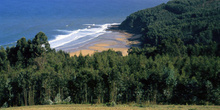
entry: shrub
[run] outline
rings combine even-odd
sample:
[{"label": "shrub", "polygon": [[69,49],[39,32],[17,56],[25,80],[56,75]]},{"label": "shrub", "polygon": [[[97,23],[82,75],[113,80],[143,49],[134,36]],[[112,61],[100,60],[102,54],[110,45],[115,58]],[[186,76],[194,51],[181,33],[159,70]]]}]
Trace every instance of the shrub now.
[{"label": "shrub", "polygon": [[49,99],[48,99],[44,101],[44,104],[47,105],[52,105],[53,103],[53,101]]},{"label": "shrub", "polygon": [[63,99],[63,103],[70,103],[71,99],[71,97],[69,95],[64,101]]},{"label": "shrub", "polygon": [[55,104],[61,103],[62,102],[61,97],[62,96],[58,93],[55,98],[54,100]]},{"label": "shrub", "polygon": [[2,106],[1,108],[7,108],[8,106],[7,102],[5,102]]}]

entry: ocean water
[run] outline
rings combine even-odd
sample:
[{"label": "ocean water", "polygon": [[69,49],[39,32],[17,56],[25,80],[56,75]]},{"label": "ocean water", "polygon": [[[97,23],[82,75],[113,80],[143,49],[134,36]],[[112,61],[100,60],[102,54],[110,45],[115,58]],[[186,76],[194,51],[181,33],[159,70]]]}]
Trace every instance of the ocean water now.
[{"label": "ocean water", "polygon": [[33,39],[36,34],[41,31],[47,35],[49,42],[52,48],[58,49],[65,46],[69,45],[74,46],[78,46],[82,43],[88,42],[91,40],[96,38],[100,35],[104,34],[109,26],[113,24],[120,24],[127,16],[136,11],[147,8],[153,7],[162,3],[165,3],[169,0],[0,0],[0,46],[11,46],[16,45],[16,41],[22,37],[26,37],[26,39]]}]

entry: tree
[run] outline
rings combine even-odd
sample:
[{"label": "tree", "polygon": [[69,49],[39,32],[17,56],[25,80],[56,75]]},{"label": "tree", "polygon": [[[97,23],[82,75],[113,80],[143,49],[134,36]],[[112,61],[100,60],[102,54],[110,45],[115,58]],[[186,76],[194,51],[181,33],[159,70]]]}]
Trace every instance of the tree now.
[{"label": "tree", "polygon": [[3,73],[3,69],[5,71],[8,71],[9,67],[9,64],[6,51],[3,47],[1,47],[0,52],[0,73],[2,71]]}]

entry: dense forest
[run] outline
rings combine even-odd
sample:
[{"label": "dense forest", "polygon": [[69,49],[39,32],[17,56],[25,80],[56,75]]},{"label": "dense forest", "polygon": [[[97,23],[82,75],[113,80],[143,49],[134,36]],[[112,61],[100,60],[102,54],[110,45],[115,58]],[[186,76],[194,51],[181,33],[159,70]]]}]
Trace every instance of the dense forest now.
[{"label": "dense forest", "polygon": [[43,32],[39,32],[31,41],[24,38],[18,40],[16,46],[6,48],[1,47],[0,52],[0,106],[11,106],[34,105],[65,103],[107,103],[111,105],[124,103],[135,102],[139,104],[143,103],[162,104],[220,104],[220,21],[220,11],[219,0],[171,0],[166,4],[162,4],[156,7],[139,11],[130,15],[122,23],[119,28],[130,32],[142,34],[141,40],[142,44],[141,48],[134,47],[128,50],[129,56],[122,56],[121,52],[116,52],[112,50],[105,51],[89,56],[78,56],[70,57],[68,53],[51,49],[46,36]]}]

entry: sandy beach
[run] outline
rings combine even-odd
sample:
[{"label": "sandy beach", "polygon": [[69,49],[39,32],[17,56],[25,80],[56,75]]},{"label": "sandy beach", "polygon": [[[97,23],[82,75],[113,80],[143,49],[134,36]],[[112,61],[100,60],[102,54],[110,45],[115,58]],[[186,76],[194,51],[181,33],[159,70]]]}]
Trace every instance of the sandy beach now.
[{"label": "sandy beach", "polygon": [[97,52],[101,52],[109,49],[113,49],[115,51],[121,51],[123,56],[124,56],[128,55],[127,50],[132,46],[138,46],[140,42],[136,39],[140,38],[140,35],[136,35],[122,31],[112,31],[110,30],[106,33],[102,35],[101,35],[95,39],[91,41],[85,45],[80,47],[76,49],[71,49],[69,50],[70,56],[75,56],[73,55],[79,56],[79,55],[81,52],[83,56],[95,54],[93,53]]}]

